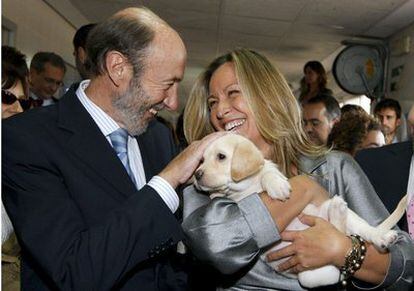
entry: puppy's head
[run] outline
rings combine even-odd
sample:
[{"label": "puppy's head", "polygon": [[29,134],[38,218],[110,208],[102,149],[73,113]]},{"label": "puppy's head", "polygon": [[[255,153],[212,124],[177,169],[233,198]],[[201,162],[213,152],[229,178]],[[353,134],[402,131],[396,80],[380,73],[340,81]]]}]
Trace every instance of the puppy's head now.
[{"label": "puppy's head", "polygon": [[195,172],[195,182],[194,184],[197,189],[211,193],[214,192],[219,192],[223,194],[231,194],[231,191],[235,189],[235,185],[244,179],[258,172],[262,167],[264,163],[264,157],[256,146],[249,140],[237,134],[228,134],[211,143],[204,153],[202,163]]}]

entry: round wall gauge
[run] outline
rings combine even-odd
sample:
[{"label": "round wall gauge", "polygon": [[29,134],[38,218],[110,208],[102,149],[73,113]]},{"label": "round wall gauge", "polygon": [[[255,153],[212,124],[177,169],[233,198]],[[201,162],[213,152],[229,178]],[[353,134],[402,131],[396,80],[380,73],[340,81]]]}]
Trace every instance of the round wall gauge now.
[{"label": "round wall gauge", "polygon": [[374,90],[380,83],[383,79],[383,63],[379,52],[374,46],[356,45],[351,45],[342,50],[336,58],[332,69],[335,79],[340,87],[345,91],[351,94],[365,94],[370,97],[371,97]]}]

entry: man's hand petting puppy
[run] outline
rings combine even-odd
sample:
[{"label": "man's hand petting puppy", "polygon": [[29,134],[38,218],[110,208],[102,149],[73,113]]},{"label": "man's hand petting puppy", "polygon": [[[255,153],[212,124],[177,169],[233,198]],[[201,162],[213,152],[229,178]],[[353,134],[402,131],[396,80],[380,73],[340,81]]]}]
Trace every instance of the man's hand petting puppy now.
[{"label": "man's hand petting puppy", "polygon": [[166,180],[174,189],[181,184],[185,184],[193,174],[194,171],[199,165],[205,150],[211,142],[224,135],[228,132],[216,132],[209,135],[198,141],[193,142],[183,151],[166,166],[159,174],[159,176]]}]

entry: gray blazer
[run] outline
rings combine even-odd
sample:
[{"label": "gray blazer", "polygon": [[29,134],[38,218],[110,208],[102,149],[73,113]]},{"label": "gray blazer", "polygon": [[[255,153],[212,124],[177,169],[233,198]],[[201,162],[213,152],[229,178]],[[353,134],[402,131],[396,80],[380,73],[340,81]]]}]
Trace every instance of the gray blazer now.
[{"label": "gray blazer", "polygon": [[[281,237],[271,217],[257,194],[249,196],[237,204],[227,198],[216,198],[211,201],[208,197],[197,192],[191,185],[184,190],[184,217],[183,228],[186,235],[186,242],[192,252],[202,261],[212,265],[224,274],[233,274],[248,268],[248,273],[244,272],[233,286],[220,286],[217,290],[303,290],[296,279],[287,278],[276,272],[257,256],[268,246],[278,241]],[[377,225],[389,214],[365,175],[352,157],[341,152],[333,151],[323,157],[315,159],[303,156],[300,161],[300,172],[311,174],[332,195],[339,195],[345,199],[349,207],[372,225]],[[410,290],[413,285],[414,263],[414,246],[407,233],[400,231],[398,241],[390,247],[391,261],[385,280],[378,286],[368,286],[374,288],[392,290]]]}]

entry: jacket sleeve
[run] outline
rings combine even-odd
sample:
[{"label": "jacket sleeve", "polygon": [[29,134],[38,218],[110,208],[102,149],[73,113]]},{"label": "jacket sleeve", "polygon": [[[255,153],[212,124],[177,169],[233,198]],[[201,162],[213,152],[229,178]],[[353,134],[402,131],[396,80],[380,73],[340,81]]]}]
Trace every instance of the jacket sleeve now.
[{"label": "jacket sleeve", "polygon": [[191,252],[201,260],[213,266],[224,274],[233,274],[256,259],[260,249],[273,243],[279,240],[280,236],[271,216],[257,194],[253,194],[237,203],[229,199],[223,198],[216,198],[212,200],[208,197],[196,192],[192,185],[184,190],[184,220],[182,225],[185,233],[187,246],[190,248]]},{"label": "jacket sleeve", "polygon": [[[350,208],[372,225],[377,225],[383,221],[389,214],[365,174],[356,162],[350,156],[342,155],[342,157],[331,159],[328,163],[331,169],[339,169],[333,172],[330,178],[332,191],[331,192],[342,196],[348,204]],[[391,290],[412,290],[414,284],[413,280],[414,268],[414,245],[406,232],[398,231],[399,235],[398,239],[389,249],[391,256],[391,261],[384,281],[379,285],[371,288],[373,289],[377,288]]]},{"label": "jacket sleeve", "polygon": [[[2,183],[3,199],[22,247],[29,256],[51,279],[59,290],[109,290],[121,282],[130,271],[158,258],[164,254],[182,239],[182,232],[179,224],[172,213],[153,189],[147,185],[124,201],[118,201],[117,206],[100,222],[92,225],[86,221],[82,208],[73,197],[80,194],[69,191],[62,175],[43,147],[34,144],[34,139],[28,131],[23,133],[4,125],[3,133],[7,138],[3,139]],[[108,194],[97,190],[96,197]],[[98,190],[99,186],[92,189]],[[101,203],[97,198],[96,203]]]}]

